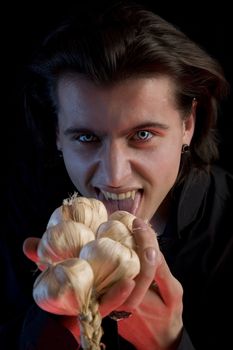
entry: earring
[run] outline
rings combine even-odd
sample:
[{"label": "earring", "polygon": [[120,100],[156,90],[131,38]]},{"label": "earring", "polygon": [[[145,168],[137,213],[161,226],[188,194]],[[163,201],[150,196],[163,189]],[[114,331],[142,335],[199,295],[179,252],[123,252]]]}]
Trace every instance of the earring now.
[{"label": "earring", "polygon": [[181,154],[188,153],[190,150],[190,148],[188,144],[184,144],[182,145]]},{"label": "earring", "polygon": [[58,150],[58,156],[59,158],[63,158],[63,154],[61,150]]}]

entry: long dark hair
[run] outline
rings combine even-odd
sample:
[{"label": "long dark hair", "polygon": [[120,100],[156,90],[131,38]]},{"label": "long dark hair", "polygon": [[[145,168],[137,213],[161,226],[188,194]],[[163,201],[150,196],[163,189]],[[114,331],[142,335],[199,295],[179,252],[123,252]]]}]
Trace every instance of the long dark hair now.
[{"label": "long dark hair", "polygon": [[[189,165],[198,168],[206,168],[218,155],[215,133],[216,122],[220,100],[225,96],[228,88],[221,66],[207,53],[177,28],[154,13],[138,5],[127,4],[125,3],[112,6],[99,13],[96,11],[85,16],[73,16],[63,23],[48,36],[37,54],[29,70],[28,83],[26,87],[25,102],[26,112],[30,126],[38,136],[34,139],[47,156],[52,156],[57,152],[55,145],[56,115],[57,111],[56,88],[58,77],[67,72],[74,72],[82,74],[96,84],[113,84],[131,77],[158,75],[167,75],[175,82],[177,107],[181,112],[183,118],[189,115],[194,98],[197,102],[196,119],[196,127],[190,149]],[[186,167],[182,167],[183,172],[187,171]]]}]

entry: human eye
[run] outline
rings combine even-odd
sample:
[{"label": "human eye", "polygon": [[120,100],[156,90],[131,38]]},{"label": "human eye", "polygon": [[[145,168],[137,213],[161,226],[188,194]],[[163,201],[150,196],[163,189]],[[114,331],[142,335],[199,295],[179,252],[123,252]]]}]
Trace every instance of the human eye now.
[{"label": "human eye", "polygon": [[86,133],[84,134],[85,133],[81,134],[75,136],[75,140],[76,140],[82,143],[88,143],[97,142],[98,140],[97,136],[91,133]]},{"label": "human eye", "polygon": [[137,131],[133,136],[132,139],[138,141],[147,141],[153,137],[153,133],[151,131],[145,130],[141,130]]}]

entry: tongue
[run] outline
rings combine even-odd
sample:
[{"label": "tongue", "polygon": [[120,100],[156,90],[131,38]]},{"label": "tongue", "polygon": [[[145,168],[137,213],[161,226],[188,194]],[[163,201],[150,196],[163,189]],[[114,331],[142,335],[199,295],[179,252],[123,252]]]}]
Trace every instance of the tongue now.
[{"label": "tongue", "polygon": [[141,196],[139,192],[137,192],[134,199],[114,200],[108,199],[110,200],[103,200],[109,215],[114,212],[118,210],[121,210],[126,211],[134,215],[136,215],[137,210],[139,205]]}]

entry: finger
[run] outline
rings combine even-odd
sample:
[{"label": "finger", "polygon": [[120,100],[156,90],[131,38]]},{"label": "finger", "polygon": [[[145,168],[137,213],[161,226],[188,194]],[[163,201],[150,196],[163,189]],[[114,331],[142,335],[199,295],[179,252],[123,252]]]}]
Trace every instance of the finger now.
[{"label": "finger", "polygon": [[155,276],[155,271],[157,267],[160,262],[160,253],[155,233],[152,228],[148,225],[142,220],[137,218],[133,223],[133,234],[135,238],[137,246],[137,252],[139,256],[140,260],[140,273],[135,279],[136,284],[134,289],[129,297],[126,302],[126,307],[130,308],[133,311],[141,302]]},{"label": "finger", "polygon": [[161,252],[161,262],[158,266],[155,273],[155,282],[158,287],[159,293],[164,302],[167,306],[171,306],[178,303],[182,298],[183,294],[183,289],[180,283],[172,274],[168,266],[164,257]]},{"label": "finger", "polygon": [[41,265],[39,265],[39,258],[37,252],[38,245],[40,241],[40,239],[35,237],[30,237],[26,239],[23,244],[23,251],[26,257],[30,260],[37,264],[40,269],[42,270],[45,268]]},{"label": "finger", "polygon": [[123,279],[112,286],[107,293],[103,295],[100,302],[99,309],[102,316],[103,317],[104,317],[114,310],[118,310],[116,309],[122,310],[121,306],[129,296],[134,288],[135,286],[135,281],[128,279]]},{"label": "finger", "polygon": [[39,238],[34,237],[30,237],[26,239],[23,244],[23,251],[26,257],[30,260],[37,264],[38,268],[43,271],[44,270],[48,267],[47,266],[42,264],[38,256],[37,251],[40,240]]}]

